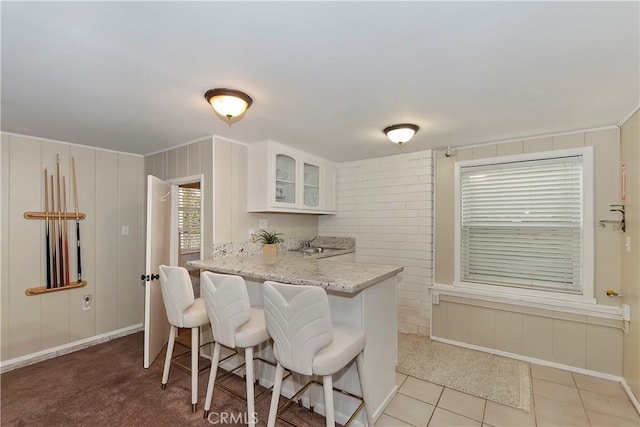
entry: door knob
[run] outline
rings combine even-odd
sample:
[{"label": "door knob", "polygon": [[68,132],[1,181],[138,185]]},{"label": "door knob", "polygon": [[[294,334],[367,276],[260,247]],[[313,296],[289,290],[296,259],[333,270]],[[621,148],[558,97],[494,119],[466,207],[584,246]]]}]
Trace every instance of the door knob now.
[{"label": "door knob", "polygon": [[151,281],[156,280],[154,279],[159,279],[159,274],[151,274]]}]

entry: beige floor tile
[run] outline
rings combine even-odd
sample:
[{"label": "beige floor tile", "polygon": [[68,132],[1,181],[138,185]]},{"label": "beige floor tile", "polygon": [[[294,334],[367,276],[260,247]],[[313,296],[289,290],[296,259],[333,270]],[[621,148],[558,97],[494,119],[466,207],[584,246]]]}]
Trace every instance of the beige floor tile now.
[{"label": "beige floor tile", "polygon": [[435,408],[434,406],[402,394],[397,394],[386,409],[384,413],[400,420],[416,426],[426,426]]},{"label": "beige floor tile", "polygon": [[374,426],[379,427],[413,427],[412,425],[392,417],[386,414],[382,414],[378,419]]},{"label": "beige floor tile", "polygon": [[440,399],[437,406],[452,412],[481,422],[483,420],[485,404],[486,400],[481,398],[477,397],[451,389],[445,388]]},{"label": "beige floor tile", "polygon": [[406,374],[404,374],[396,372],[396,384],[399,388],[408,377]]},{"label": "beige floor tile", "polygon": [[477,421],[448,411],[438,407],[435,411],[428,425],[430,427],[480,427],[481,423]]},{"label": "beige floor tile", "polygon": [[491,401],[487,401],[483,423],[498,427],[531,427],[535,426],[535,418],[533,413],[529,413],[515,408],[504,405]]},{"label": "beige floor tile", "polygon": [[576,405],[582,406],[582,402],[579,394],[576,388],[535,378],[533,378],[533,390],[534,396],[540,396]]},{"label": "beige floor tile", "polygon": [[589,424],[584,407],[578,406],[540,396],[534,396],[535,402],[535,413],[538,427],[549,426],[549,427],[568,426],[588,426]]},{"label": "beige floor tile", "polygon": [[573,374],[577,387],[582,390],[586,390],[619,398],[626,399],[627,396],[620,383],[590,376],[575,373]]},{"label": "beige floor tile", "polygon": [[444,387],[425,381],[412,377],[408,377],[401,386],[399,390],[400,393],[404,394],[435,406],[438,402],[444,388]]},{"label": "beige floor tile", "polygon": [[588,410],[586,412],[592,427],[638,427],[639,423],[631,420]]},{"label": "beige floor tile", "polygon": [[532,364],[531,367],[531,371],[532,377],[569,386],[575,387],[575,385],[572,374],[571,372],[545,366]]},{"label": "beige floor tile", "polygon": [[606,395],[584,390],[579,390],[583,403],[585,409],[601,413],[632,420],[640,424],[640,419],[631,402],[626,397],[622,399]]}]

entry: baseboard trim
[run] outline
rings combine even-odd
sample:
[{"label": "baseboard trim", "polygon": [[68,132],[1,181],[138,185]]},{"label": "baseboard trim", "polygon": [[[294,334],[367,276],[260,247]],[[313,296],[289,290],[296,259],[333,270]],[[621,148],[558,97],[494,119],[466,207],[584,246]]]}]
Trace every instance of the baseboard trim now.
[{"label": "baseboard trim", "polygon": [[514,359],[536,364],[564,370],[613,381],[619,382],[625,391],[640,416],[640,403],[628,385],[624,377],[614,375],[586,369],[540,359],[490,348],[475,345],[440,337],[431,336],[432,340],[465,348]]},{"label": "baseboard trim", "polygon": [[109,332],[47,349],[4,361],[0,362],[0,373],[4,373],[15,369],[33,364],[56,357],[86,348],[134,333],[143,330],[143,323],[134,325]]},{"label": "baseboard trim", "polygon": [[384,412],[384,411],[388,406],[396,395],[398,393],[399,387],[396,385],[391,391],[388,395],[383,401],[381,405],[376,409],[372,416],[374,422],[378,422],[377,421]]},{"label": "baseboard trim", "polygon": [[624,378],[623,379],[621,383],[621,384],[628,396],[635,408],[637,413],[640,415],[640,402],[633,392]]}]

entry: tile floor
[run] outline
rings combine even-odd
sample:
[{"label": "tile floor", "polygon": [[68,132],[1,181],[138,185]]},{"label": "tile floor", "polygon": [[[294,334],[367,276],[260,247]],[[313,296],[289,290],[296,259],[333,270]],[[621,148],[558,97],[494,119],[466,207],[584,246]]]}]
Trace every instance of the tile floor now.
[{"label": "tile floor", "polygon": [[399,392],[379,419],[375,426],[405,426],[434,427],[453,426],[457,427],[474,426],[512,427],[521,426],[552,426],[556,427],[573,426],[595,426],[599,427],[618,426],[640,427],[640,418],[619,383],[538,365],[531,365],[534,411],[527,412],[444,387],[403,374],[396,374]]}]

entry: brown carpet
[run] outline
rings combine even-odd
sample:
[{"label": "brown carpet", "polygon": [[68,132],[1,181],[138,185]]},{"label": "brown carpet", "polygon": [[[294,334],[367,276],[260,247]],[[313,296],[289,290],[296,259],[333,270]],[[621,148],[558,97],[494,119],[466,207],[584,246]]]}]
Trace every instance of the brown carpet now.
[{"label": "brown carpet", "polygon": [[[204,397],[206,392],[207,371],[200,374],[198,413],[191,413],[190,375],[176,366],[172,367],[167,388],[162,391],[160,386],[164,359],[164,350],[148,370],[143,368],[143,333],[140,332],[89,348],[8,372],[1,376],[0,419],[3,426],[158,426],[211,425],[203,416]],[[246,404],[219,387],[215,388],[211,411],[232,413],[236,416],[246,413]],[[292,405],[286,412],[286,418],[305,426],[324,426],[324,418],[305,409]],[[270,400],[270,393],[256,404],[259,426],[266,425]],[[230,376],[225,382],[244,394],[244,380],[237,376]],[[256,394],[263,390],[260,386]]]}]

